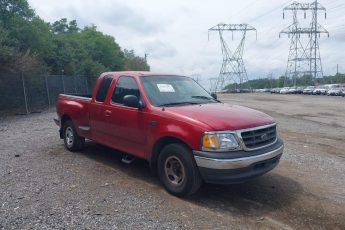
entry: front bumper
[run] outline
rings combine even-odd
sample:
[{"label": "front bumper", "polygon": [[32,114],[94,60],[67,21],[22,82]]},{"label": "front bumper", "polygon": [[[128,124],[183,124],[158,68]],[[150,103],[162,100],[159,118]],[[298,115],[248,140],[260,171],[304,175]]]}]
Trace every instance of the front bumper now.
[{"label": "front bumper", "polygon": [[253,151],[240,151],[224,153],[216,153],[197,151],[193,151],[195,160],[199,168],[200,173],[204,180],[209,183],[225,184],[240,183],[264,174],[273,169],[278,164],[284,148],[283,142],[279,139],[276,143],[268,147]]}]

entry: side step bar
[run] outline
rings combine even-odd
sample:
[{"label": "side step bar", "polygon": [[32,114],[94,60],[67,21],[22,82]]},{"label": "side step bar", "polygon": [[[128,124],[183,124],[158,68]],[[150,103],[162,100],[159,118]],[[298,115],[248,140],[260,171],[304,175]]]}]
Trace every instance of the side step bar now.
[{"label": "side step bar", "polygon": [[60,127],[60,120],[56,118],[53,119],[56,125]]},{"label": "side step bar", "polygon": [[90,131],[90,126],[79,126],[79,129],[83,131]]},{"label": "side step bar", "polygon": [[121,161],[126,164],[130,164],[135,161],[135,157],[128,154],[124,154]]}]

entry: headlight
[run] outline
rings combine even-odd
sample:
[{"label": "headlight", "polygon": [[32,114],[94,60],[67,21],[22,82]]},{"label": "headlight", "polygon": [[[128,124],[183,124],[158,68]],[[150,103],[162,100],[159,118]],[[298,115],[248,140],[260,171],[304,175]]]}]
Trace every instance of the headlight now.
[{"label": "headlight", "polygon": [[238,142],[234,134],[230,133],[217,132],[214,132],[210,133],[205,133],[202,139],[202,149],[206,151],[217,151],[238,150],[240,147]]}]

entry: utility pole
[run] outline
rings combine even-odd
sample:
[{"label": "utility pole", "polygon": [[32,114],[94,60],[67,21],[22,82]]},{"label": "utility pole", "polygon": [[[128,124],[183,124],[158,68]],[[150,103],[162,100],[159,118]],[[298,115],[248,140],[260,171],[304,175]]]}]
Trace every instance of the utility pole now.
[{"label": "utility pole", "polygon": [[61,78],[63,91],[64,95],[66,92],[65,88],[64,75],[64,70],[63,68],[61,72],[62,72]]},{"label": "utility pole", "polygon": [[273,74],[271,73],[269,73],[267,77],[267,78],[269,82],[270,88],[272,89],[273,88],[272,85]]},{"label": "utility pole", "polygon": [[[257,32],[255,28],[247,24],[219,24],[207,30],[210,32],[218,32],[220,37],[221,47],[223,58],[221,69],[215,85],[213,86],[216,87],[210,90],[216,92],[219,90],[222,90],[227,84],[232,83],[238,83],[240,90],[243,86],[243,82],[248,82],[248,78],[247,74],[243,60],[243,53],[246,35],[247,31],[253,31]],[[234,32],[242,33],[242,37],[234,52],[230,50],[229,46],[224,37],[224,32],[231,32],[233,37]]]},{"label": "utility pole", "polygon": [[148,71],[147,66],[148,65],[147,62],[148,53],[145,53],[144,59],[145,57],[145,62],[146,66],[145,67],[145,71]]},{"label": "utility pole", "polygon": [[[319,50],[318,43],[317,34],[318,16],[317,11],[318,1],[316,0],[315,3],[314,16],[313,20],[314,26],[314,38],[315,36],[314,43],[314,77],[316,80],[317,70],[317,65],[316,61],[317,55],[317,50]],[[323,75],[322,70],[322,66],[320,66],[321,68],[321,75]],[[321,63],[321,58],[320,60],[320,65]],[[312,52],[312,47],[311,50]]]},{"label": "utility pole", "polygon": [[44,75],[45,79],[45,83],[47,96],[48,102],[48,106],[50,109],[51,102],[50,104],[50,99],[49,86],[48,81],[47,74]]},{"label": "utility pole", "polygon": [[24,76],[23,72],[21,72],[22,87],[23,87],[24,100],[25,106],[26,114],[29,114],[29,110],[28,101],[26,87]]},{"label": "utility pole", "polygon": [[[285,76],[284,85],[288,86],[291,79],[295,87],[296,85],[296,78],[307,75],[312,76],[314,83],[318,77],[323,77],[321,58],[319,48],[318,37],[323,33],[329,35],[328,31],[321,26],[318,22],[318,11],[324,11],[326,16],[326,9],[316,1],[312,3],[302,3],[294,2],[283,9],[283,18],[285,18],[285,11],[292,11],[293,17],[293,23],[279,33],[279,37],[283,34],[287,34],[289,38],[291,37],[290,49],[289,54]],[[305,19],[308,11],[312,11],[312,17],[310,27],[301,27],[299,22],[298,15],[300,11],[304,11],[304,17]],[[308,35],[309,40],[302,39],[304,35]]]}]

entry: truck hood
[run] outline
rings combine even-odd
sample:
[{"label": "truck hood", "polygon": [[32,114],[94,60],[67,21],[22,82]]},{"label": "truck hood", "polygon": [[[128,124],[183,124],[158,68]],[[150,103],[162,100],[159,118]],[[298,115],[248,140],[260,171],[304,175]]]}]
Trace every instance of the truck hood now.
[{"label": "truck hood", "polygon": [[264,113],[242,106],[232,105],[220,103],[208,103],[210,104],[190,105],[186,106],[168,107],[165,108],[167,112],[173,113],[175,115],[184,118],[188,121],[193,120],[201,122],[207,125],[213,129],[208,131],[219,130],[217,131],[226,130],[236,130],[255,127],[269,124],[274,123],[273,118],[269,116]]}]

